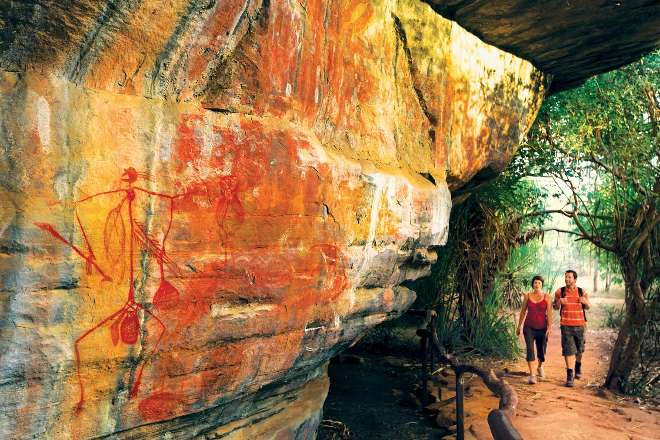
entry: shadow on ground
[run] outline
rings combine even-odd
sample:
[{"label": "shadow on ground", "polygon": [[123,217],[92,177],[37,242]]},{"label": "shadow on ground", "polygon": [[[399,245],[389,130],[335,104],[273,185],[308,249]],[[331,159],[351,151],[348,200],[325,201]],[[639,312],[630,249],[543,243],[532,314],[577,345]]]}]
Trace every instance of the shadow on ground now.
[{"label": "shadow on ground", "polygon": [[324,407],[323,419],[342,423],[351,433],[350,437],[342,436],[338,433],[342,430],[340,424],[327,423],[319,429],[319,440],[332,440],[344,438],[358,439],[439,439],[448,431],[436,427],[420,413],[419,404],[410,393],[411,387],[418,379],[419,369],[418,360],[402,357],[383,356],[360,353],[359,355],[351,354],[340,355],[331,361],[329,371],[331,384],[329,394]]}]

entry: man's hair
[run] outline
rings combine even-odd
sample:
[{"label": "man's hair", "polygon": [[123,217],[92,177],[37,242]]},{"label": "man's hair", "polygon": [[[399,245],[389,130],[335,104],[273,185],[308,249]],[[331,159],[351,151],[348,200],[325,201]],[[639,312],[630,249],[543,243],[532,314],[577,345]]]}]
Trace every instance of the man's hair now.
[{"label": "man's hair", "polygon": [[534,281],[538,280],[541,281],[542,285],[544,284],[544,280],[542,276],[538,275],[537,275],[533,277],[531,281],[531,284],[533,287]]},{"label": "man's hair", "polygon": [[566,274],[567,273],[572,273],[574,279],[577,280],[578,276],[576,271],[572,270],[568,270],[564,273]]}]

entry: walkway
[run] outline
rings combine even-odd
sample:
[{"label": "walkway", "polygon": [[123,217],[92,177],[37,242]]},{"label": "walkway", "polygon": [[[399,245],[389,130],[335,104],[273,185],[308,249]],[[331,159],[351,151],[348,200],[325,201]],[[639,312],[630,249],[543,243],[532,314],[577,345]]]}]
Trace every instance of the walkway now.
[{"label": "walkway", "polygon": [[[565,388],[565,367],[561,352],[559,327],[555,327],[549,342],[547,361],[545,367],[547,379],[534,385],[527,384],[526,362],[518,362],[514,365],[507,380],[516,388],[520,401],[517,418],[513,422],[525,440],[544,439],[565,440],[660,440],[660,413],[657,409],[647,408],[599,390],[598,386],[602,383],[607,370],[614,335],[612,331],[606,330],[587,331],[587,350],[583,362],[584,377],[577,382],[574,388]],[[490,439],[486,423],[476,422],[467,438]]]}]

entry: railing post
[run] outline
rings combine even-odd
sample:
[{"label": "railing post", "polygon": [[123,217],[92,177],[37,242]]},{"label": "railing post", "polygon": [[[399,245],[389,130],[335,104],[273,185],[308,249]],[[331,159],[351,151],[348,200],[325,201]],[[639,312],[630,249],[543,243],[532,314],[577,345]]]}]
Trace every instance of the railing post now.
[{"label": "railing post", "polygon": [[459,369],[455,370],[456,378],[456,414],[457,436],[457,440],[464,440],[464,379],[462,375],[462,371]]},{"label": "railing post", "polygon": [[[422,389],[421,403],[424,410],[428,402],[427,382],[429,377],[427,361],[434,372],[436,360],[441,364],[449,366],[455,372],[456,382],[456,440],[465,440],[464,423],[464,404],[465,388],[463,375],[466,371],[477,374],[490,390],[500,397],[500,409],[492,411],[488,417],[488,422],[495,440],[523,440],[512,424],[510,418],[515,415],[518,400],[514,389],[502,379],[498,379],[492,371],[488,372],[468,364],[464,365],[459,364],[453,356],[447,354],[440,342],[437,333],[437,313],[432,310],[423,311],[419,310],[410,310],[409,313],[419,316],[424,315],[424,326],[417,329],[417,334],[421,339],[422,369],[421,373]],[[441,394],[438,400],[442,400]],[[429,349],[431,351],[429,360]]]},{"label": "railing post", "polygon": [[432,375],[435,370],[435,363],[434,354],[433,350],[429,350],[430,353],[429,354],[430,360],[429,358],[430,368],[430,375]]},{"label": "railing post", "polygon": [[428,351],[427,347],[428,343],[426,335],[423,335],[421,339],[422,362],[421,383],[421,399],[422,411],[427,405],[427,380],[428,376],[427,369],[427,363]]},{"label": "railing post", "polygon": [[435,370],[435,355],[434,351],[432,347],[433,342],[433,334],[436,330],[435,321],[435,315],[432,315],[430,324],[428,326],[431,337],[429,342],[430,348],[430,374],[432,375]]}]

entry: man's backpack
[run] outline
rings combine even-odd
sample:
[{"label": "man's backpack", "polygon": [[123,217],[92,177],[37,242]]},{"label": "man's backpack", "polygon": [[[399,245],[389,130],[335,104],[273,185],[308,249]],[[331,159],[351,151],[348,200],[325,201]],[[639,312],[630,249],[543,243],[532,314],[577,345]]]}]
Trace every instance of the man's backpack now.
[{"label": "man's backpack", "polygon": [[[566,294],[566,286],[562,286],[561,289],[561,298],[565,298]],[[577,287],[579,297],[582,297],[583,295],[583,291],[581,287]],[[587,321],[586,312],[583,305],[581,303],[581,305],[583,312],[585,322]]]}]

